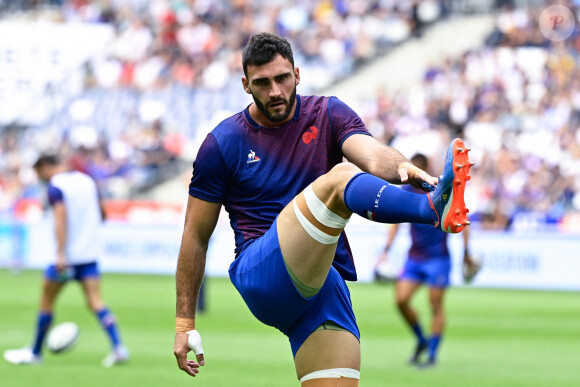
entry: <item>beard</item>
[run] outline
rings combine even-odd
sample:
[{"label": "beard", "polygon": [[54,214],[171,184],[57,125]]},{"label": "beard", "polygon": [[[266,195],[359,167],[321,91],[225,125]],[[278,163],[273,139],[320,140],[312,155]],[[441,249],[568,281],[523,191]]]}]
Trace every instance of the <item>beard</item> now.
[{"label": "beard", "polygon": [[279,113],[270,113],[267,109],[265,105],[257,99],[255,95],[252,92],[252,97],[255,103],[258,108],[266,117],[269,121],[277,123],[286,120],[290,114],[296,100],[296,85],[288,101],[283,98],[278,98],[270,100],[267,104],[272,104],[278,102],[286,102],[286,107],[284,111]]}]

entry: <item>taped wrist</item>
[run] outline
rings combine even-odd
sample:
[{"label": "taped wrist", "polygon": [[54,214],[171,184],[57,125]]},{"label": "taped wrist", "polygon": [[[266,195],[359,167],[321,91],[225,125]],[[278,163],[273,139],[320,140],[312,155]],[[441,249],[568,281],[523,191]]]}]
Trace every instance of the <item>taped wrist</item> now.
[{"label": "taped wrist", "polygon": [[409,178],[409,180],[413,180],[417,179],[418,175],[424,171],[409,162],[404,162],[399,165],[398,170],[405,169],[407,170],[407,174]]},{"label": "taped wrist", "polygon": [[195,319],[191,318],[188,318],[176,317],[176,333],[185,333],[187,332],[195,329]]}]

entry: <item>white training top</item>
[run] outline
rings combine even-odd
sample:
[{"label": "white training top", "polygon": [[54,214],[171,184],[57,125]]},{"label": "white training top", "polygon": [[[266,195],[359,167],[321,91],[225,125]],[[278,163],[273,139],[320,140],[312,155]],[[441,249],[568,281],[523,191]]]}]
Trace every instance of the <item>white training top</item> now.
[{"label": "white training top", "polygon": [[100,253],[101,244],[100,237],[100,231],[102,220],[97,187],[92,178],[80,172],[74,171],[59,173],[53,176],[50,181],[50,185],[61,191],[67,217],[67,232],[66,249],[67,263],[74,264],[80,264],[96,261]]}]

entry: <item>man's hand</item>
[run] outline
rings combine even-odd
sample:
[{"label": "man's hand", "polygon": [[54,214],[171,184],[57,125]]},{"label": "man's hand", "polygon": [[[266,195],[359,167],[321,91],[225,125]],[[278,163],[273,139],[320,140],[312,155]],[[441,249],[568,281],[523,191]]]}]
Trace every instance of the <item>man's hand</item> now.
[{"label": "man's hand", "polygon": [[402,183],[407,183],[416,188],[426,192],[430,192],[434,190],[437,185],[438,181],[436,177],[431,176],[426,172],[419,168],[408,162],[404,162],[399,165],[398,169],[399,177]]},{"label": "man's hand", "polygon": [[463,263],[471,270],[472,270],[476,269],[479,265],[473,258],[471,254],[467,251],[464,252]]},{"label": "man's hand", "polygon": [[[194,377],[199,373],[199,367],[205,365],[203,350],[201,347],[201,339],[196,330],[197,336],[192,338],[194,342],[199,338],[198,346],[190,346],[190,337],[189,333],[176,333],[174,345],[174,353],[176,357],[179,368],[190,375]],[[191,348],[195,353],[197,362],[192,360],[187,360],[187,355]]]},{"label": "man's hand", "polygon": [[471,282],[481,269],[482,265],[482,261],[477,257],[475,257],[467,251],[465,251],[464,254],[462,269],[463,278],[466,283]]},{"label": "man's hand", "polygon": [[65,253],[61,252],[58,252],[57,255],[56,268],[59,274],[64,276],[65,274],[66,276],[66,265],[67,265]]}]

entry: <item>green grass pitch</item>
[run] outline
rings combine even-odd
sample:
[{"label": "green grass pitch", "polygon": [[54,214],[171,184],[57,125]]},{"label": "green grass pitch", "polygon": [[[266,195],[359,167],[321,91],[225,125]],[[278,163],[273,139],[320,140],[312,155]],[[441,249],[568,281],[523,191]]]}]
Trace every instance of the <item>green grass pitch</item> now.
[{"label": "green grass pitch", "polygon": [[[81,331],[79,342],[68,352],[58,355],[47,353],[41,366],[13,366],[0,359],[0,386],[163,386],[192,385],[217,387],[242,386],[297,386],[289,345],[286,338],[275,329],[261,325],[249,312],[228,279],[211,277],[208,282],[208,312],[198,317],[198,326],[203,338],[207,364],[197,378],[191,378],[177,368],[172,352],[174,333],[174,277],[106,274],[103,280],[103,291],[106,302],[117,316],[122,335],[132,354],[130,364],[104,370],[99,363],[109,350],[107,340],[96,320],[86,308],[77,283],[69,284],[58,301],[55,322],[72,320],[79,324]],[[580,294],[576,293],[455,288],[449,291],[446,301],[448,317],[447,331],[441,346],[439,364],[435,369],[420,371],[406,364],[414,343],[411,335],[394,309],[392,286],[376,284],[350,284],[353,302],[362,334],[362,355],[361,386],[580,386]],[[42,274],[38,271],[26,271],[16,275],[0,269],[0,351],[23,346],[31,343]],[[419,309],[427,328],[429,319],[425,291],[417,293],[414,305]]]}]

